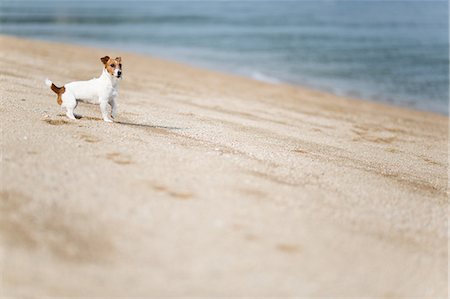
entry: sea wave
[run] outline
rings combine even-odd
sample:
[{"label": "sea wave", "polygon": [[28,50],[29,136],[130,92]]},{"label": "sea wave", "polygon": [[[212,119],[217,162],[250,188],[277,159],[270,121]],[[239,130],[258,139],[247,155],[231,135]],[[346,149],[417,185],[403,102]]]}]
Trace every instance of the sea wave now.
[{"label": "sea wave", "polygon": [[264,82],[273,84],[277,84],[281,83],[281,80],[263,73],[261,72],[255,71],[251,73],[251,78],[252,78],[256,80]]},{"label": "sea wave", "polygon": [[304,85],[339,94],[354,96],[447,114],[449,93],[448,50],[448,2],[441,1],[257,1],[221,1],[113,1],[115,5],[105,5],[105,1],[0,0],[0,33],[43,39],[77,43],[139,52],[226,72],[234,73],[273,84],[284,83]]}]

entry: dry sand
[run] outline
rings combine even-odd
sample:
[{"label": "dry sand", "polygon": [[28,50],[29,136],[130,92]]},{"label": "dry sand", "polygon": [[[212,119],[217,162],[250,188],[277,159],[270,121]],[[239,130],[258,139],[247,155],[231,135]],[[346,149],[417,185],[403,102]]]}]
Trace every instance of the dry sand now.
[{"label": "dry sand", "polygon": [[[51,297],[93,297],[116,298],[176,296],[224,296],[321,297],[434,298],[447,296],[447,147],[448,119],[443,116],[333,96],[325,93],[284,85],[272,85],[129,53],[26,40],[4,36],[0,38],[1,143],[1,191],[0,214],[2,295],[26,298]],[[56,102],[56,96],[42,83],[47,76],[58,85],[74,80],[89,79],[100,74],[102,68],[99,58],[105,54],[122,56],[124,67],[117,122],[112,124],[100,121],[99,106],[80,104],[76,111],[84,117],[75,121],[67,119]]]}]

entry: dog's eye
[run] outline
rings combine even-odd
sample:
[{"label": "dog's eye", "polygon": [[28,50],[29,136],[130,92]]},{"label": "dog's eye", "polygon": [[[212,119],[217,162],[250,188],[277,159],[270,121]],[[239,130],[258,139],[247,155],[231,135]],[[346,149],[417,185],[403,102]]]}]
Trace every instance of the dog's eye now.
[{"label": "dog's eye", "polygon": [[122,66],[123,65],[119,64],[119,67],[122,68]]},{"label": "dog's eye", "polygon": [[115,67],[115,65],[113,64],[109,65],[112,67]]}]

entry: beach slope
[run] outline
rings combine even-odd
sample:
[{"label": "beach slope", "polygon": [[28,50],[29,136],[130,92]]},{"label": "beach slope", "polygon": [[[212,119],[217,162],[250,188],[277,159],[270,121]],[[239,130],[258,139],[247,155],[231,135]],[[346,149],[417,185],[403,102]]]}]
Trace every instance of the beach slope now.
[{"label": "beach slope", "polygon": [[[443,116],[339,97],[316,91],[281,84],[273,85],[134,54],[2,36],[0,40],[1,148],[0,235],[1,239],[1,295],[27,297],[111,297],[214,296],[328,297],[427,298],[447,297],[447,153],[448,119]],[[120,91],[118,117],[113,124],[101,121],[99,107],[81,103],[75,111],[83,117],[75,121],[67,119],[44,80],[47,76],[57,85],[98,76],[102,67],[99,57],[122,55],[124,76]]]}]

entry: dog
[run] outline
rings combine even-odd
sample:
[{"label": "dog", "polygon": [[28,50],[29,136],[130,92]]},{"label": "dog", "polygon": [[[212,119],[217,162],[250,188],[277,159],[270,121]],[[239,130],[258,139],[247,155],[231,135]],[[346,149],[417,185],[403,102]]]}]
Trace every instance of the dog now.
[{"label": "dog", "polygon": [[100,77],[85,81],[76,81],[66,84],[62,87],[58,87],[50,80],[46,78],[45,83],[51,90],[57,94],[57,103],[67,110],[66,114],[69,119],[75,119],[74,110],[77,107],[78,101],[99,104],[103,120],[106,122],[112,122],[112,121],[108,114],[107,104],[111,105],[111,116],[114,120],[117,110],[117,102],[119,83],[122,78],[122,68],[121,57],[117,57],[113,59],[108,56],[105,56],[100,59],[104,66],[102,73]]}]

